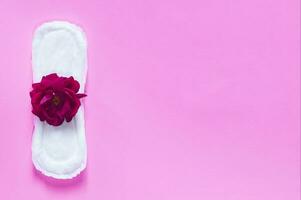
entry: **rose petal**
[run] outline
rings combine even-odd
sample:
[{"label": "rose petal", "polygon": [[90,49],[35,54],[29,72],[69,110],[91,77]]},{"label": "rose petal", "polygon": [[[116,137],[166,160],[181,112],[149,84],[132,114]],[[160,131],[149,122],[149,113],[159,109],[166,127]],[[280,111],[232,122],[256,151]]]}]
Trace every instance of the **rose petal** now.
[{"label": "rose petal", "polygon": [[74,79],[72,76],[68,78],[65,80],[65,87],[70,89],[74,91],[76,93],[79,91],[80,85],[78,81],[74,80]]},{"label": "rose petal", "polygon": [[43,97],[40,101],[40,104],[45,104],[47,102],[51,101],[53,97],[53,95],[50,95],[48,94],[44,96]]},{"label": "rose petal", "polygon": [[62,124],[64,120],[65,119],[60,116],[56,114],[50,109],[51,110],[42,110],[43,115],[45,116],[45,120],[51,125],[56,126],[58,126]]},{"label": "rose petal", "polygon": [[67,114],[71,108],[70,102],[67,100],[65,100],[63,104],[59,110],[57,112],[58,116],[59,115],[63,118],[65,118]]},{"label": "rose petal", "polygon": [[33,83],[32,86],[33,90],[37,90],[38,91],[42,89],[41,84],[42,83]]},{"label": "rose petal", "polygon": [[59,78],[57,74],[55,73],[51,73],[53,74],[49,74],[47,75],[42,77],[42,83],[43,81],[44,80],[54,80],[58,78]]},{"label": "rose petal", "polygon": [[73,120],[72,119],[76,114],[80,106],[80,102],[78,98],[77,99],[76,94],[68,92],[66,92],[66,97],[68,97],[68,100],[70,104],[71,108],[69,112],[67,113],[66,118],[69,121]]},{"label": "rose petal", "polygon": [[34,104],[39,104],[41,100],[43,97],[43,93],[39,92],[35,92],[33,90],[30,94],[31,98],[31,103]]}]

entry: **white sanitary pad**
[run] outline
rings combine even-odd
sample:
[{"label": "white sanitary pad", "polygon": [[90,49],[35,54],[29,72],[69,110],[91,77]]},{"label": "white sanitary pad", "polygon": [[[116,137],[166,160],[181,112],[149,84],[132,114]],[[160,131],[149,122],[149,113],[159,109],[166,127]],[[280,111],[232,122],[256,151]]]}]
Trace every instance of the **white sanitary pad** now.
[{"label": "white sanitary pad", "polygon": [[[87,155],[85,135],[84,118],[84,108],[82,103],[75,117],[69,123],[65,122],[59,126],[53,126],[39,120],[40,119],[34,115],[34,129],[32,141],[32,160],[34,165],[37,170],[41,171],[44,175],[59,179],[69,179],[78,175],[86,166]],[[72,76],[80,83],[79,93],[84,93],[84,89],[86,80],[87,66],[87,45],[85,35],[81,28],[71,23],[60,21],[53,21],[55,22],[44,23],[36,29],[33,40],[32,49],[32,59],[33,81],[35,83],[41,81],[42,76],[57,72],[58,75],[67,77]]]}]

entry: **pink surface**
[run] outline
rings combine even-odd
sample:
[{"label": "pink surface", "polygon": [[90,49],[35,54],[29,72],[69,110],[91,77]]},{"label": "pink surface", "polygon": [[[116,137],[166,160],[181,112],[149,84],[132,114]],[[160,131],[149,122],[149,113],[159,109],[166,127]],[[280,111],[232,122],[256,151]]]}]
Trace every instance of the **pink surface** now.
[{"label": "pink surface", "polygon": [[[15,199],[70,200],[97,199],[114,200],[181,200],[299,200],[300,154],[300,65],[299,0],[276,0],[228,1],[224,0],[202,1],[158,0],[144,1],[134,0],[66,1],[56,0],[32,1],[2,0],[0,4],[0,54],[1,81],[0,112],[1,129],[0,152],[0,199],[6,200]],[[88,169],[75,180],[64,182],[45,178],[34,170],[31,161],[31,138],[33,125],[28,92],[31,86],[31,43],[33,30],[41,23],[53,19],[63,19],[72,21],[83,27],[87,34],[89,45],[89,68],[86,105],[86,120],[88,151]]]}]

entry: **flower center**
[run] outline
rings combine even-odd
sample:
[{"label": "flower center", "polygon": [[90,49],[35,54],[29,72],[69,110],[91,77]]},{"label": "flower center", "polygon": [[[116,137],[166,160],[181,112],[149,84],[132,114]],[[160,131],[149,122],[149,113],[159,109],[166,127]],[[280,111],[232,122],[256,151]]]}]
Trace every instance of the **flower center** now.
[{"label": "flower center", "polygon": [[52,98],[52,103],[56,106],[58,106],[59,105],[61,101],[59,97],[59,95],[58,97],[57,95]]}]

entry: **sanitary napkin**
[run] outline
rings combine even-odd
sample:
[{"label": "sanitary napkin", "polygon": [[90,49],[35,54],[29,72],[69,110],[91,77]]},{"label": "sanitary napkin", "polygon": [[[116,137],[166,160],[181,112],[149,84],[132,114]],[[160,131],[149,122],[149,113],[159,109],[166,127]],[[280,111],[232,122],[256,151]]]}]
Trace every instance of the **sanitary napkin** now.
[{"label": "sanitary napkin", "polygon": [[[37,170],[41,171],[44,175],[59,179],[69,179],[78,175],[86,166],[87,156],[87,152],[85,134],[85,127],[84,108],[82,103],[75,117],[68,123],[65,121],[61,126],[53,126],[39,120],[38,117],[34,116],[34,129],[32,141],[32,160],[34,165]],[[55,21],[42,24],[36,29],[33,40],[32,49],[32,59],[33,83],[40,82],[43,76],[53,73],[57,73],[58,75],[67,77],[72,76],[80,83],[79,93],[84,93],[84,89],[86,80],[87,66],[87,44],[85,35],[81,28],[73,24],[62,21]]]}]

